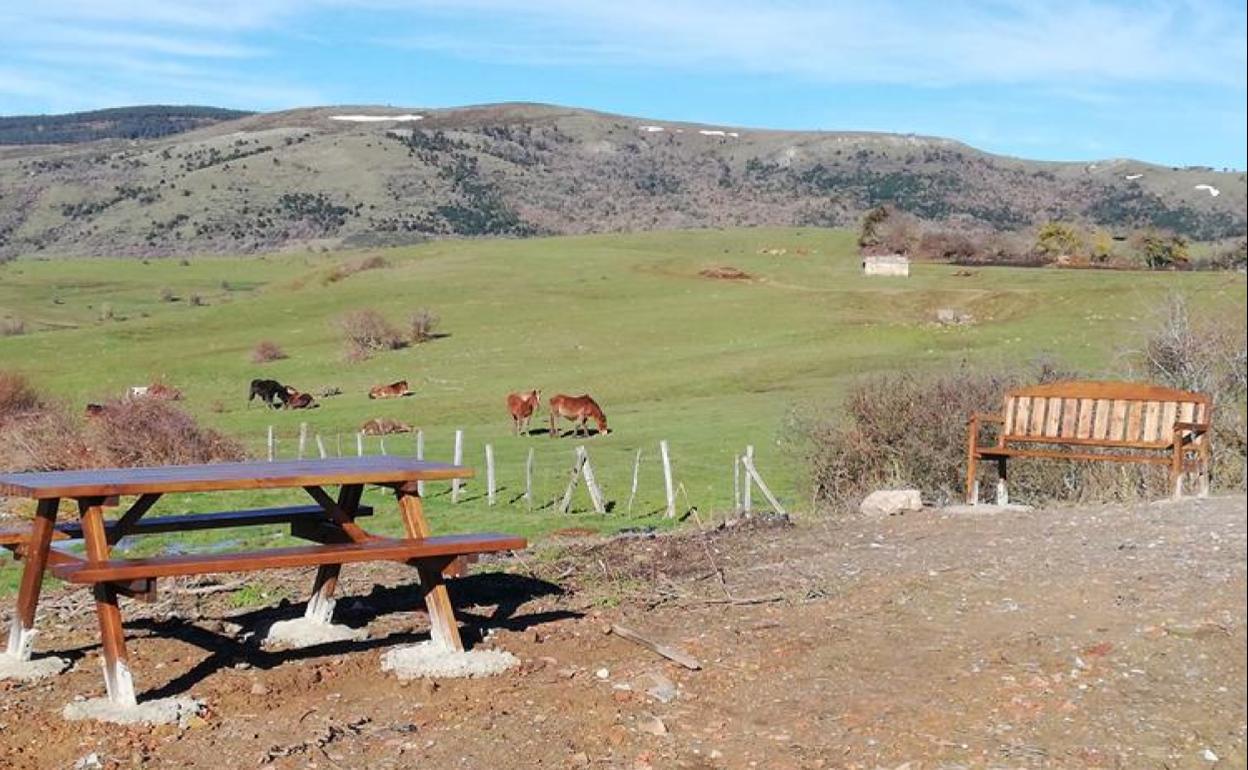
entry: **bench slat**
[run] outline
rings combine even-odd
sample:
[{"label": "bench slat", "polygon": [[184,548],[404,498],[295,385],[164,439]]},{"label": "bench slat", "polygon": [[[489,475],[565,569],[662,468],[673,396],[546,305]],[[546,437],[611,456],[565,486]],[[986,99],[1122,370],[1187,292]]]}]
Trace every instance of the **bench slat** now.
[{"label": "bench slat", "polygon": [[998,457],[1002,456],[1044,458],[1076,460],[1105,460],[1117,462],[1149,463],[1156,464],[1170,464],[1171,458],[1165,455],[1114,455],[1084,452],[1070,452],[1016,448],[984,447],[979,452],[980,457]]},{"label": "bench slat", "polygon": [[497,533],[440,536],[414,540],[383,538],[364,542],[290,547],[243,553],[228,553],[111,560],[104,562],[52,566],[55,575],[72,583],[98,583],[184,575],[242,572],[370,561],[400,561],[524,549],[528,544],[523,538]]}]

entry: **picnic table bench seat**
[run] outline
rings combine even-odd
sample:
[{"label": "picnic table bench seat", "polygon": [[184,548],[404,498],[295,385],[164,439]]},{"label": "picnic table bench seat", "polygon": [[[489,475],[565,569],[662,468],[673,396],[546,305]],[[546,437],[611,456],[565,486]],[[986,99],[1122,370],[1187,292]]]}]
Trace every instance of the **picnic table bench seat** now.
[{"label": "picnic table bench seat", "polygon": [[[292,524],[323,519],[327,514],[321,505],[309,504],[201,513],[155,516],[130,523],[124,534],[142,535],[274,524]],[[30,534],[32,522],[21,522],[0,527],[0,546],[13,547],[24,543]],[[83,539],[83,526],[81,521],[66,521],[55,524],[53,537],[58,540]],[[111,539],[119,531],[119,522],[115,520],[105,521],[105,528]],[[355,512],[356,517],[370,516],[374,512],[370,506],[360,505]]]},{"label": "picnic table bench seat", "polygon": [[51,566],[51,573],[68,582],[78,584],[128,581],[163,577],[257,571],[307,566],[338,565],[357,562],[380,561],[442,560],[448,563],[459,556],[521,549],[525,547],[525,539],[503,534],[481,533],[480,534],[435,536],[416,540],[381,538],[365,541],[278,548],[242,553],[216,553],[118,559],[99,562],[58,563]]},{"label": "picnic table bench seat", "polygon": [[[979,500],[978,463],[988,458],[997,461],[998,476],[997,503],[1008,503],[1007,458],[1018,457],[1168,465],[1172,496],[1181,497],[1185,474],[1198,474],[1202,496],[1208,492],[1212,450],[1211,430],[1212,404],[1208,395],[1144,383],[1078,380],[1041,384],[1012,389],[1006,393],[1001,415],[975,413],[968,419],[966,501],[974,505]],[[981,444],[981,432],[985,425],[996,425],[996,442]]]}]

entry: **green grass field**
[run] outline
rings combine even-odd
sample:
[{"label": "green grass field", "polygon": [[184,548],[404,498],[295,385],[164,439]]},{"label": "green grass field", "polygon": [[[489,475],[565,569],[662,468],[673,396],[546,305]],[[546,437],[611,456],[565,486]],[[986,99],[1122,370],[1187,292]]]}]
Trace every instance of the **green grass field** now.
[{"label": "green grass field", "polygon": [[[1169,291],[1198,295],[1200,306],[1244,318],[1246,281],[1238,274],[983,268],[966,275],[951,265],[918,264],[908,279],[864,278],[849,232],[815,229],[750,229],[518,240],[448,241],[382,251],[177,260],[20,260],[0,267],[0,316],[20,316],[32,332],[0,339],[0,366],[25,372],[39,387],[77,408],[160,377],[185,392],[185,407],[262,455],[267,425],[276,426],[280,456],[292,457],[301,420],[334,451],[355,452],[354,430],[371,416],[399,419],[423,427],[430,459],[450,459],[453,430],[466,431],[466,463],[481,468],[484,443],[492,442],[499,463],[500,503],[486,506],[482,479],[469,485],[467,500],[452,508],[442,486],[433,487],[429,507],[435,531],[449,532],[493,528],[534,535],[569,526],[600,530],[669,525],[657,512],[664,504],[657,442],[670,441],[683,511],[688,502],[707,516],[730,508],[733,494],[732,457],[747,444],[755,444],[759,469],[784,501],[799,512],[809,508],[799,487],[799,471],[780,449],[785,414],[795,407],[836,400],[855,378],[870,372],[972,365],[992,368],[1046,356],[1092,374],[1123,375],[1125,352],[1139,345],[1144,327]],[[562,488],[577,440],[512,436],[503,400],[508,391],[534,387],[549,394],[589,392],[604,406],[614,433],[585,442],[614,513],[591,514],[582,492],[570,516],[556,515],[548,505]],[[334,320],[347,309],[376,308],[400,325],[420,306],[440,314],[445,338],[348,365]],[[275,412],[246,404],[247,384],[254,377],[274,378],[312,393],[332,385],[344,390],[312,412]],[[275,501],[272,494],[162,501],[159,511]],[[517,504],[528,447],[537,448],[537,510]],[[335,266],[380,253],[391,266],[326,283]],[[384,403],[367,399],[369,386],[407,378],[417,395]],[[278,342],[291,357],[264,365],[250,363],[250,350],[263,338]],[[932,322],[942,306],[971,313],[974,325],[944,328]],[[700,278],[699,269],[734,266],[756,277],[748,282]],[[640,492],[630,515],[626,511],[634,453],[643,451]],[[398,532],[398,518],[386,507],[372,526]],[[389,453],[412,452],[411,436],[388,437]],[[161,301],[166,286],[181,299]]]}]

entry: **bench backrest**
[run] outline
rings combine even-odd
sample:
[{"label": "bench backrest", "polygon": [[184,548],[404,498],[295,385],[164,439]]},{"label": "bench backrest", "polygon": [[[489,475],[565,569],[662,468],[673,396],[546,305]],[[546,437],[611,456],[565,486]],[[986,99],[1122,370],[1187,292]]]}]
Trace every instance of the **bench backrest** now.
[{"label": "bench backrest", "polygon": [[1173,430],[1176,422],[1206,423],[1211,417],[1211,401],[1207,395],[1142,383],[1103,381],[1064,381],[1013,389],[1005,395],[1003,440],[1064,441],[1129,446],[1169,445],[1173,440]]}]

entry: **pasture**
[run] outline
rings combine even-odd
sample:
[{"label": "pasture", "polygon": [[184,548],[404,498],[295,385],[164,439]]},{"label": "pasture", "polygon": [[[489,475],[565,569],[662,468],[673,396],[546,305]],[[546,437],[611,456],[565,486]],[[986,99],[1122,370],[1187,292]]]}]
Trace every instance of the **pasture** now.
[{"label": "pasture", "polygon": [[[852,233],[834,230],[761,228],[532,239],[442,241],[395,249],[174,260],[20,260],[0,266],[0,315],[23,318],[30,332],[0,339],[0,367],[22,371],[46,392],[80,410],[85,403],[122,395],[128,387],[162,379],[185,393],[184,406],[205,422],[243,440],[255,457],[263,456],[267,425],[276,427],[280,456],[291,457],[301,421],[333,451],[355,452],[354,433],[367,418],[392,418],[423,428],[428,459],[450,460],[453,430],[466,431],[465,463],[479,468],[462,502],[452,507],[443,487],[431,487],[427,506],[437,532],[497,529],[531,536],[571,527],[603,531],[666,525],[657,442],[671,443],[680,511],[695,505],[704,521],[732,507],[732,456],[753,443],[759,469],[787,506],[805,512],[798,465],[785,452],[784,418],[794,408],[833,403],[854,378],[876,371],[957,366],[987,367],[1045,357],[1092,374],[1123,375],[1126,356],[1169,291],[1199,294],[1201,307],[1243,318],[1246,284],[1241,274],[978,268],[916,263],[909,278],[862,277]],[[555,514],[551,501],[563,488],[578,439],[512,435],[506,394],[540,387],[544,399],[532,427],[547,427],[546,399],[557,393],[589,393],[602,405],[614,433],[584,441],[613,511],[604,517],[589,512],[583,488],[570,515]],[[335,319],[349,310],[375,308],[401,327],[419,307],[441,316],[438,339],[347,364]],[[311,411],[272,411],[245,400],[252,378],[271,378],[314,394],[331,387],[343,390]],[[486,506],[482,452],[492,442],[499,465],[499,504]],[[528,447],[536,449],[536,502],[531,512],[518,501]],[[369,387],[406,379],[415,394],[383,401],[368,400]],[[290,357],[264,364],[251,363],[250,352],[261,339],[278,343]],[[338,267],[381,255],[388,265],[332,280]],[[626,513],[634,454],[643,451],[639,497]],[[972,316],[972,324],[940,325],[935,316],[942,307]],[[386,438],[389,453],[412,452],[412,435]],[[726,266],[746,272],[747,279],[705,277]],[[399,532],[398,518],[387,514],[375,526],[379,531]],[[0,588],[14,579],[10,562],[0,570]],[[389,505],[370,493],[364,502]]]}]

